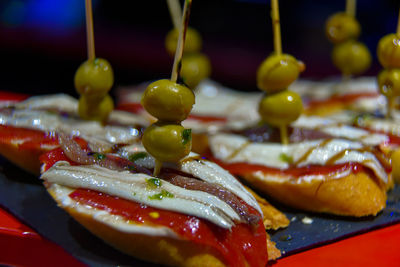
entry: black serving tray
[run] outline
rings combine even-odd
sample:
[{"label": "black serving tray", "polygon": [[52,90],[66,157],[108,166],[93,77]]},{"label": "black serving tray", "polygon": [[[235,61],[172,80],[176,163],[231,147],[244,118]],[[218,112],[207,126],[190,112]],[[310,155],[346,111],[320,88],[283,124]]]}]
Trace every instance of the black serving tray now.
[{"label": "black serving tray", "polygon": [[[65,212],[56,205],[42,185],[39,178],[23,171],[7,161],[0,158],[0,206],[12,214],[41,235],[59,245],[80,261],[90,266],[158,266],[153,264],[143,262],[123,254],[114,249],[97,238],[76,222]],[[400,187],[398,186],[388,194],[387,208],[376,217],[367,217],[358,219],[301,212],[285,207],[278,206],[288,217],[292,221],[288,228],[270,233],[272,239],[283,253],[283,257],[301,251],[375,229],[400,222]]]}]

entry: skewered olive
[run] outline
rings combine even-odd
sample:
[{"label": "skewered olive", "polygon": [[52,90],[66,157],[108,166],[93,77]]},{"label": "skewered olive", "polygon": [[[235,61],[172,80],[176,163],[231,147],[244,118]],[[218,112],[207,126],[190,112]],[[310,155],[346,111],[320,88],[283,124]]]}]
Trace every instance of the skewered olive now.
[{"label": "skewered olive", "polygon": [[283,54],[279,55],[274,54],[266,58],[262,63],[258,69],[257,74],[257,84],[259,88],[267,92],[267,93],[271,93],[285,89],[298,78],[300,71],[304,70],[304,63],[300,62],[300,63],[292,56],[287,54]]},{"label": "skewered olive", "polygon": [[281,126],[286,125],[294,121],[301,115],[303,108],[302,101],[300,97],[297,93],[290,91],[286,90],[273,94],[264,96],[259,105],[259,112],[263,120],[267,123],[273,126],[277,127]]},{"label": "skewered olive", "polygon": [[388,97],[391,97],[400,96],[400,69],[385,69],[379,73],[377,79],[378,77],[378,85],[380,90],[382,94]]},{"label": "skewered olive", "polygon": [[152,115],[160,120],[174,122],[180,122],[187,118],[195,102],[195,97],[193,92],[189,88],[166,79],[162,79],[152,83],[147,87],[142,97],[141,103],[146,110]]},{"label": "skewered olive", "polygon": [[113,72],[112,68],[110,64],[106,59],[97,58],[91,61],[86,61],[80,65],[77,71],[76,70],[74,81],[77,92],[82,95],[89,95],[104,96],[111,88],[113,84],[114,80]]},{"label": "skewered olive", "polygon": [[199,53],[190,53],[192,54],[187,54],[183,56],[182,61],[182,65],[181,69],[180,74],[184,82],[189,88],[194,89],[201,81],[209,76],[211,72],[211,65],[208,57],[203,54]]},{"label": "skewered olive", "polygon": [[81,95],[79,99],[78,108],[78,113],[81,118],[87,120],[94,120],[102,122],[106,122],[109,114],[113,109],[114,107],[112,98],[108,94],[104,97],[98,98],[93,97],[89,97],[85,95]]},{"label": "skewered olive", "polygon": [[[188,27],[186,33],[186,37],[184,47],[184,53],[192,53],[200,51],[202,47],[202,39],[200,33],[196,30],[190,27]],[[173,30],[169,31],[166,37],[165,43],[166,49],[169,54],[173,56],[175,53],[177,45],[179,34],[179,33],[178,29],[174,28]]]},{"label": "skewered olive", "polygon": [[333,63],[344,75],[348,75],[359,74],[363,72],[368,69],[371,63],[371,56],[369,51],[367,47],[363,44],[359,42],[352,40],[336,45],[333,50],[332,55]]},{"label": "skewered olive", "polygon": [[189,154],[191,149],[191,133],[190,129],[186,129],[182,126],[177,124],[167,124],[158,122],[158,123],[153,124],[145,130],[143,134],[142,141],[143,145],[147,151],[154,157],[158,160],[162,162],[177,162]]},{"label": "skewered olive", "polygon": [[379,61],[384,68],[400,68],[400,38],[395,34],[389,34],[380,39],[377,49],[377,54]]},{"label": "skewered olive", "polygon": [[335,44],[347,41],[352,39],[356,39],[360,34],[361,28],[359,22],[352,16],[346,14],[346,13],[341,12],[335,14],[328,18],[326,25],[326,34],[329,40]]}]

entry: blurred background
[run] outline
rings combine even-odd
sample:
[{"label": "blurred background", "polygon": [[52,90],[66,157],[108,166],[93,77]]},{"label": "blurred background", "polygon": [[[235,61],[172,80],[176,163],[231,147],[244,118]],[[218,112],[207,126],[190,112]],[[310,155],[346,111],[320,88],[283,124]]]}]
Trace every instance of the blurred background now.
[{"label": "blurred background", "polygon": [[[76,96],[73,84],[73,76],[79,65],[86,60],[86,48],[84,0],[0,0],[0,89],[33,94],[65,92]],[[165,0],[142,1],[102,0],[93,0],[94,24],[96,56],[108,59],[114,68],[115,76],[115,87],[133,84],[152,79],[169,78],[173,60],[165,52],[164,39],[172,25]],[[190,25],[201,32],[203,39],[203,52],[209,56],[213,66],[212,79],[239,90],[256,91],[256,68],[272,51],[272,29],[270,17],[270,2],[265,0],[193,0]],[[332,46],[325,37],[325,21],[333,13],[344,10],[346,0],[334,1],[314,1],[310,0],[296,1],[280,0],[280,8],[283,51],[294,55],[305,62],[307,67],[301,77],[316,79],[321,79],[341,74],[334,67],[330,58]],[[360,40],[366,44],[374,57],[372,66],[366,75],[376,75],[380,68],[376,58],[376,44],[383,35],[396,31],[399,2],[395,0],[363,0],[357,2],[357,19],[361,22],[362,30]]]}]

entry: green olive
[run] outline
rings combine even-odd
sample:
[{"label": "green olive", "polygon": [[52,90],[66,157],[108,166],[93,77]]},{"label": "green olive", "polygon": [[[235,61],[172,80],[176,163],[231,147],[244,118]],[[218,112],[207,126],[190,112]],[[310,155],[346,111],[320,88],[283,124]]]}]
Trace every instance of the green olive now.
[{"label": "green olive", "polygon": [[280,91],[285,89],[299,77],[300,71],[304,70],[304,63],[298,61],[292,56],[287,54],[283,54],[279,55],[273,54],[265,59],[262,63],[258,69],[257,74],[257,84],[259,88],[269,93]]},{"label": "green olive", "polygon": [[209,60],[207,56],[203,54],[199,53],[191,53],[189,54],[185,54],[182,59],[182,65],[181,69],[180,74],[184,82],[189,88],[194,89],[201,81],[209,76],[211,72],[211,65]]},{"label": "green olive", "polygon": [[400,38],[395,34],[389,34],[380,39],[377,49],[377,54],[379,61],[384,68],[400,68]]},{"label": "green olive", "polygon": [[336,44],[347,41],[352,39],[356,39],[360,35],[361,29],[359,22],[352,16],[346,14],[346,13],[341,12],[335,14],[328,18],[326,25],[326,35],[330,41]]},{"label": "green olive", "polygon": [[[202,39],[200,33],[196,30],[190,27],[188,27],[186,32],[186,36],[184,48],[184,53],[192,53],[200,51],[202,47]],[[175,28],[173,30],[169,31],[166,37],[165,43],[166,49],[168,53],[169,54],[173,56],[175,53],[177,45],[179,35],[179,31]]]},{"label": "green olive", "polygon": [[300,97],[297,93],[290,91],[286,90],[284,91],[269,95],[265,95],[262,99],[259,105],[259,113],[262,118],[262,120],[271,125],[277,127],[287,125],[294,121],[302,114],[303,108],[302,101]]},{"label": "green olive", "polygon": [[193,92],[188,88],[186,86],[175,83],[167,79],[163,79],[152,83],[148,86],[142,96],[141,102],[146,111],[160,120],[172,122],[180,122],[187,118],[195,102],[195,97]]},{"label": "green olive", "polygon": [[378,81],[378,85],[380,90],[382,94],[388,97],[393,97],[400,96],[400,69],[385,69],[379,73],[378,78],[377,76]]},{"label": "green olive", "polygon": [[355,41],[349,41],[342,43],[335,46],[332,53],[332,57],[334,65],[345,75],[359,74],[367,70],[371,64],[371,56],[369,51],[367,47],[363,44],[359,42]]},{"label": "green olive", "polygon": [[77,71],[76,70],[74,81],[77,92],[81,95],[90,95],[103,96],[108,93],[112,86],[114,81],[113,71],[111,65],[106,59],[97,58],[92,61],[86,61],[80,65]]},{"label": "green olive", "polygon": [[167,124],[158,122],[158,123],[153,124],[146,129],[143,134],[142,141],[143,145],[147,151],[149,153],[155,158],[162,162],[177,162],[189,154],[191,150],[191,131],[178,124]]},{"label": "green olive", "polygon": [[108,94],[102,97],[92,97],[84,95],[80,96],[78,104],[78,113],[81,118],[87,120],[93,120],[102,122],[106,122],[109,114],[110,114],[114,107],[113,100]]}]

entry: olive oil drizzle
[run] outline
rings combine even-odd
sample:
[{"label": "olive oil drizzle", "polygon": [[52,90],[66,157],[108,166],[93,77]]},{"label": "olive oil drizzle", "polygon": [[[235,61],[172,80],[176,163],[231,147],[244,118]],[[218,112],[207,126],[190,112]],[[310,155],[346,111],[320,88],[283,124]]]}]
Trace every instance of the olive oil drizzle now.
[{"label": "olive oil drizzle", "polygon": [[233,159],[235,157],[241,152],[249,145],[252,143],[249,141],[247,141],[233,151],[226,159],[229,160]]},{"label": "olive oil drizzle", "polygon": [[296,161],[292,164],[295,166],[299,165],[301,162],[305,161],[314,150],[319,147],[324,147],[333,139],[329,138],[327,139],[326,139],[316,146],[312,147],[308,150]]}]

